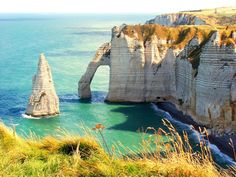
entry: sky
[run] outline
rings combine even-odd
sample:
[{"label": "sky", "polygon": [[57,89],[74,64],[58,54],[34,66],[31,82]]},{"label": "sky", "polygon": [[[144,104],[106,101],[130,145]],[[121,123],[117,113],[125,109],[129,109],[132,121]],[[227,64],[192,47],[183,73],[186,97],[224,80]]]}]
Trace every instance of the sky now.
[{"label": "sky", "polygon": [[184,10],[188,10],[208,8],[222,7],[231,6],[236,6],[236,0],[0,0],[0,13],[7,13],[11,12],[16,13],[161,13],[174,12]]}]

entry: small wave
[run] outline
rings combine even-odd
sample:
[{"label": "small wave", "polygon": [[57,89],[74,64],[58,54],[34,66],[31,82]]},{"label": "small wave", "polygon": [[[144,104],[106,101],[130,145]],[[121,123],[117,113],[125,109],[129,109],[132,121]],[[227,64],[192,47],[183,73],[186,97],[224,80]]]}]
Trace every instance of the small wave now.
[{"label": "small wave", "polygon": [[[199,141],[199,137],[201,141],[203,138],[203,136],[197,131],[191,128],[193,127],[189,126],[191,125],[185,124],[179,121],[174,118],[167,112],[160,109],[154,104],[152,102],[152,107],[155,111],[160,112],[162,112],[166,119],[170,120],[172,122],[177,125],[181,127],[181,129],[187,130],[190,138],[192,138],[194,141],[195,142]],[[210,148],[213,154],[219,157],[215,157],[222,163],[227,163],[231,165],[236,165],[236,163],[232,158],[220,151],[220,150],[216,145],[212,144],[207,140],[205,140],[207,144]]]},{"label": "small wave", "polygon": [[22,117],[26,119],[41,119],[41,117],[34,117],[30,115],[28,115],[24,113],[20,115],[22,116]]},{"label": "small wave", "polygon": [[74,94],[67,94],[65,95],[59,95],[60,102],[64,102],[75,103],[79,102],[79,100],[78,95]]},{"label": "small wave", "polygon": [[[208,142],[211,150],[215,155],[219,156],[221,162],[226,163],[228,163],[232,166],[236,166],[236,162],[230,157],[222,152],[220,150],[217,146]],[[216,158],[218,158],[217,156]]]},{"label": "small wave", "polygon": [[29,119],[33,119],[37,120],[42,119],[47,119],[55,117],[55,115],[49,116],[48,116],[34,117],[30,115],[28,115],[24,113],[22,113],[21,116],[22,118]]},{"label": "small wave", "polygon": [[107,92],[103,91],[92,91],[92,103],[95,103],[104,102],[105,99],[107,95]]},{"label": "small wave", "polygon": [[103,91],[92,91],[91,94],[92,94],[91,98],[82,100],[79,98],[77,94],[71,94],[59,95],[60,102],[77,103],[87,103],[85,102],[94,103],[100,103],[104,102],[105,98],[106,98],[107,92]]}]

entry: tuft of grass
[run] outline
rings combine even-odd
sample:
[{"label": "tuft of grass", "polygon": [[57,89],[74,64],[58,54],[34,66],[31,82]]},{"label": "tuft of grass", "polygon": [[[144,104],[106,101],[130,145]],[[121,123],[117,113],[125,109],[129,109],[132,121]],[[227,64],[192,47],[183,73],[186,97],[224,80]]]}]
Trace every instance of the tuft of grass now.
[{"label": "tuft of grass", "polygon": [[[200,142],[201,152],[193,152],[192,148],[189,142],[187,134],[184,132],[182,137],[174,128],[169,121],[163,119],[163,123],[168,127],[168,132],[161,129],[156,130],[150,126],[147,130],[155,132],[149,139],[143,140],[141,144],[143,151],[138,155],[121,156],[115,152],[111,156],[105,152],[103,148],[99,144],[98,140],[91,136],[81,137],[69,135],[63,136],[59,138],[51,137],[46,137],[42,139],[23,139],[19,137],[2,124],[0,126],[0,155],[1,159],[0,168],[0,175],[3,176],[63,176],[110,176],[118,177],[129,176],[162,176],[185,177],[189,176],[194,177],[204,177],[233,176],[228,172],[218,167],[213,162],[209,148],[204,142]],[[161,141],[163,135],[168,137],[168,142]]]}]

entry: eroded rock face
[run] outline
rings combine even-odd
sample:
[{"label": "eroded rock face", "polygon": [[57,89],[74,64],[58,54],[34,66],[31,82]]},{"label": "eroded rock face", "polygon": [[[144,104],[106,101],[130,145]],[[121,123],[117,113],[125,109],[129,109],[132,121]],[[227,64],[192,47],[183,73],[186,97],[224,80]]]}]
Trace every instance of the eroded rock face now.
[{"label": "eroded rock face", "polygon": [[[136,38],[131,38],[128,36],[121,33],[120,36],[113,37],[111,44],[110,67],[110,79],[109,90],[107,100],[113,102],[144,102],[155,101],[157,97],[160,97],[170,95],[175,91],[175,87],[171,87],[171,85],[175,85],[175,75],[174,70],[175,59],[174,54],[172,49],[162,48],[163,52],[159,52],[158,45],[161,42],[154,35],[151,40],[144,43]],[[165,75],[166,80],[163,79]]]},{"label": "eroded rock face", "polygon": [[220,44],[219,32],[214,32],[208,42],[201,48],[200,62],[197,76],[195,76],[196,72],[191,68],[187,59],[187,56],[183,50],[176,59],[177,65],[177,81],[176,79],[177,86],[176,99],[182,100],[181,109],[185,110],[192,115],[195,121],[214,128],[215,131],[221,130],[220,133],[230,129],[235,132],[236,130],[235,103],[235,91],[236,93],[235,85],[236,81],[235,77],[236,71],[236,55],[235,46],[225,46]]},{"label": "eroded rock face", "polygon": [[[170,101],[176,104],[184,113],[192,115],[195,121],[214,128],[216,130],[231,130],[236,133],[236,55],[235,44],[227,46],[220,43],[220,34],[217,32],[212,33],[210,38],[202,44],[200,40],[197,36],[193,37],[182,50],[178,49],[169,48],[164,39],[159,39],[153,34],[149,40],[142,41],[134,31],[132,37],[123,33],[123,31],[116,26],[113,30],[112,38],[107,61],[110,67],[110,75],[109,90],[106,100],[113,102],[145,102]],[[89,85],[96,69],[100,64],[100,59],[92,61],[89,65],[85,75],[82,77],[80,87],[86,82],[85,86]],[[198,56],[200,63],[197,69],[191,64],[192,58],[189,58],[189,53],[196,50],[201,53]],[[87,93],[86,88],[81,91]],[[89,89],[88,96],[92,96]]]},{"label": "eroded rock face", "polygon": [[156,18],[150,20],[145,23],[148,24],[158,24],[168,26],[186,25],[205,25],[206,23],[205,21],[195,16],[190,14],[180,13],[175,13],[173,14],[169,14],[159,15],[155,17]]},{"label": "eroded rock face", "polygon": [[35,117],[51,116],[59,114],[59,100],[55,90],[52,77],[50,68],[44,54],[41,54],[39,58],[37,74],[35,75],[34,75],[33,79],[32,92],[27,106],[26,113],[28,115]]},{"label": "eroded rock face", "polygon": [[85,74],[83,75],[78,84],[78,92],[81,99],[86,99],[91,97],[91,92],[90,85],[96,71],[98,67],[102,65],[106,65],[110,66],[110,52],[111,44],[109,43],[105,43],[98,49],[93,60],[90,62],[88,66]]}]

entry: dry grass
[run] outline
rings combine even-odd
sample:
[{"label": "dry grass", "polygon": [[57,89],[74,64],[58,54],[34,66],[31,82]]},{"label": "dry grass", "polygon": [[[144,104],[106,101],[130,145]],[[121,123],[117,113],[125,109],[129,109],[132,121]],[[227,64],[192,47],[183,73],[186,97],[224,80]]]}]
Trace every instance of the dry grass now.
[{"label": "dry grass", "polygon": [[207,9],[192,11],[184,11],[180,13],[191,14],[189,15],[195,16],[202,19],[203,20],[209,25],[213,26],[218,25],[231,25],[236,24],[236,8],[234,7],[221,7],[223,8]]},{"label": "dry grass", "polygon": [[145,45],[146,41],[151,41],[155,35],[159,40],[166,40],[168,44],[160,44],[170,48],[182,50],[195,36],[199,41],[199,45],[195,50],[189,51],[188,56],[192,65],[194,69],[197,69],[199,65],[199,61],[202,48],[210,38],[213,33],[217,30],[220,35],[220,45],[233,46],[235,48],[236,40],[232,38],[232,33],[236,31],[236,25],[226,26],[218,26],[212,27],[207,25],[193,26],[188,25],[173,27],[168,27],[155,24],[148,24],[144,25],[133,25],[135,26],[128,25],[124,27],[122,31],[126,35],[130,37],[136,37],[140,41],[142,41]]},{"label": "dry grass", "polygon": [[[216,166],[212,160],[210,151],[203,141],[200,144],[201,152],[193,152],[186,133],[185,132],[182,138],[168,121],[163,122],[168,128],[168,133],[161,129],[157,130],[149,127],[147,131],[154,131],[154,133],[149,139],[143,140],[142,145],[143,150],[139,156],[135,155],[125,156],[121,156],[113,149],[112,156],[108,155],[99,144],[99,143],[94,137],[77,137],[67,135],[61,138],[47,137],[43,139],[23,139],[17,136],[14,136],[12,132],[2,124],[0,126],[0,155],[1,159],[0,168],[0,175],[5,176],[65,176],[123,176],[165,176],[182,177],[186,176],[199,177],[207,177],[230,176],[230,173]],[[169,141],[164,143],[161,139],[162,136],[167,136]],[[153,151],[153,144],[156,149]]]},{"label": "dry grass", "polygon": [[218,30],[220,34],[222,39],[222,43],[224,43],[224,40],[229,39],[232,41],[232,44],[235,44],[235,40],[232,39],[232,32],[236,31],[236,26],[231,26],[227,27],[223,26],[216,26],[214,27],[201,25],[199,26],[190,26],[186,25],[174,27],[168,27],[155,24],[147,24],[143,25],[128,25],[123,28],[122,32],[130,37],[135,37],[135,35],[137,35],[137,39],[144,42],[152,40],[152,38],[154,35],[159,39],[164,40],[171,41],[171,43],[165,44],[169,47],[171,47],[181,49],[185,47],[188,43],[189,41],[195,37],[199,38],[200,43],[206,41],[214,31]]}]

